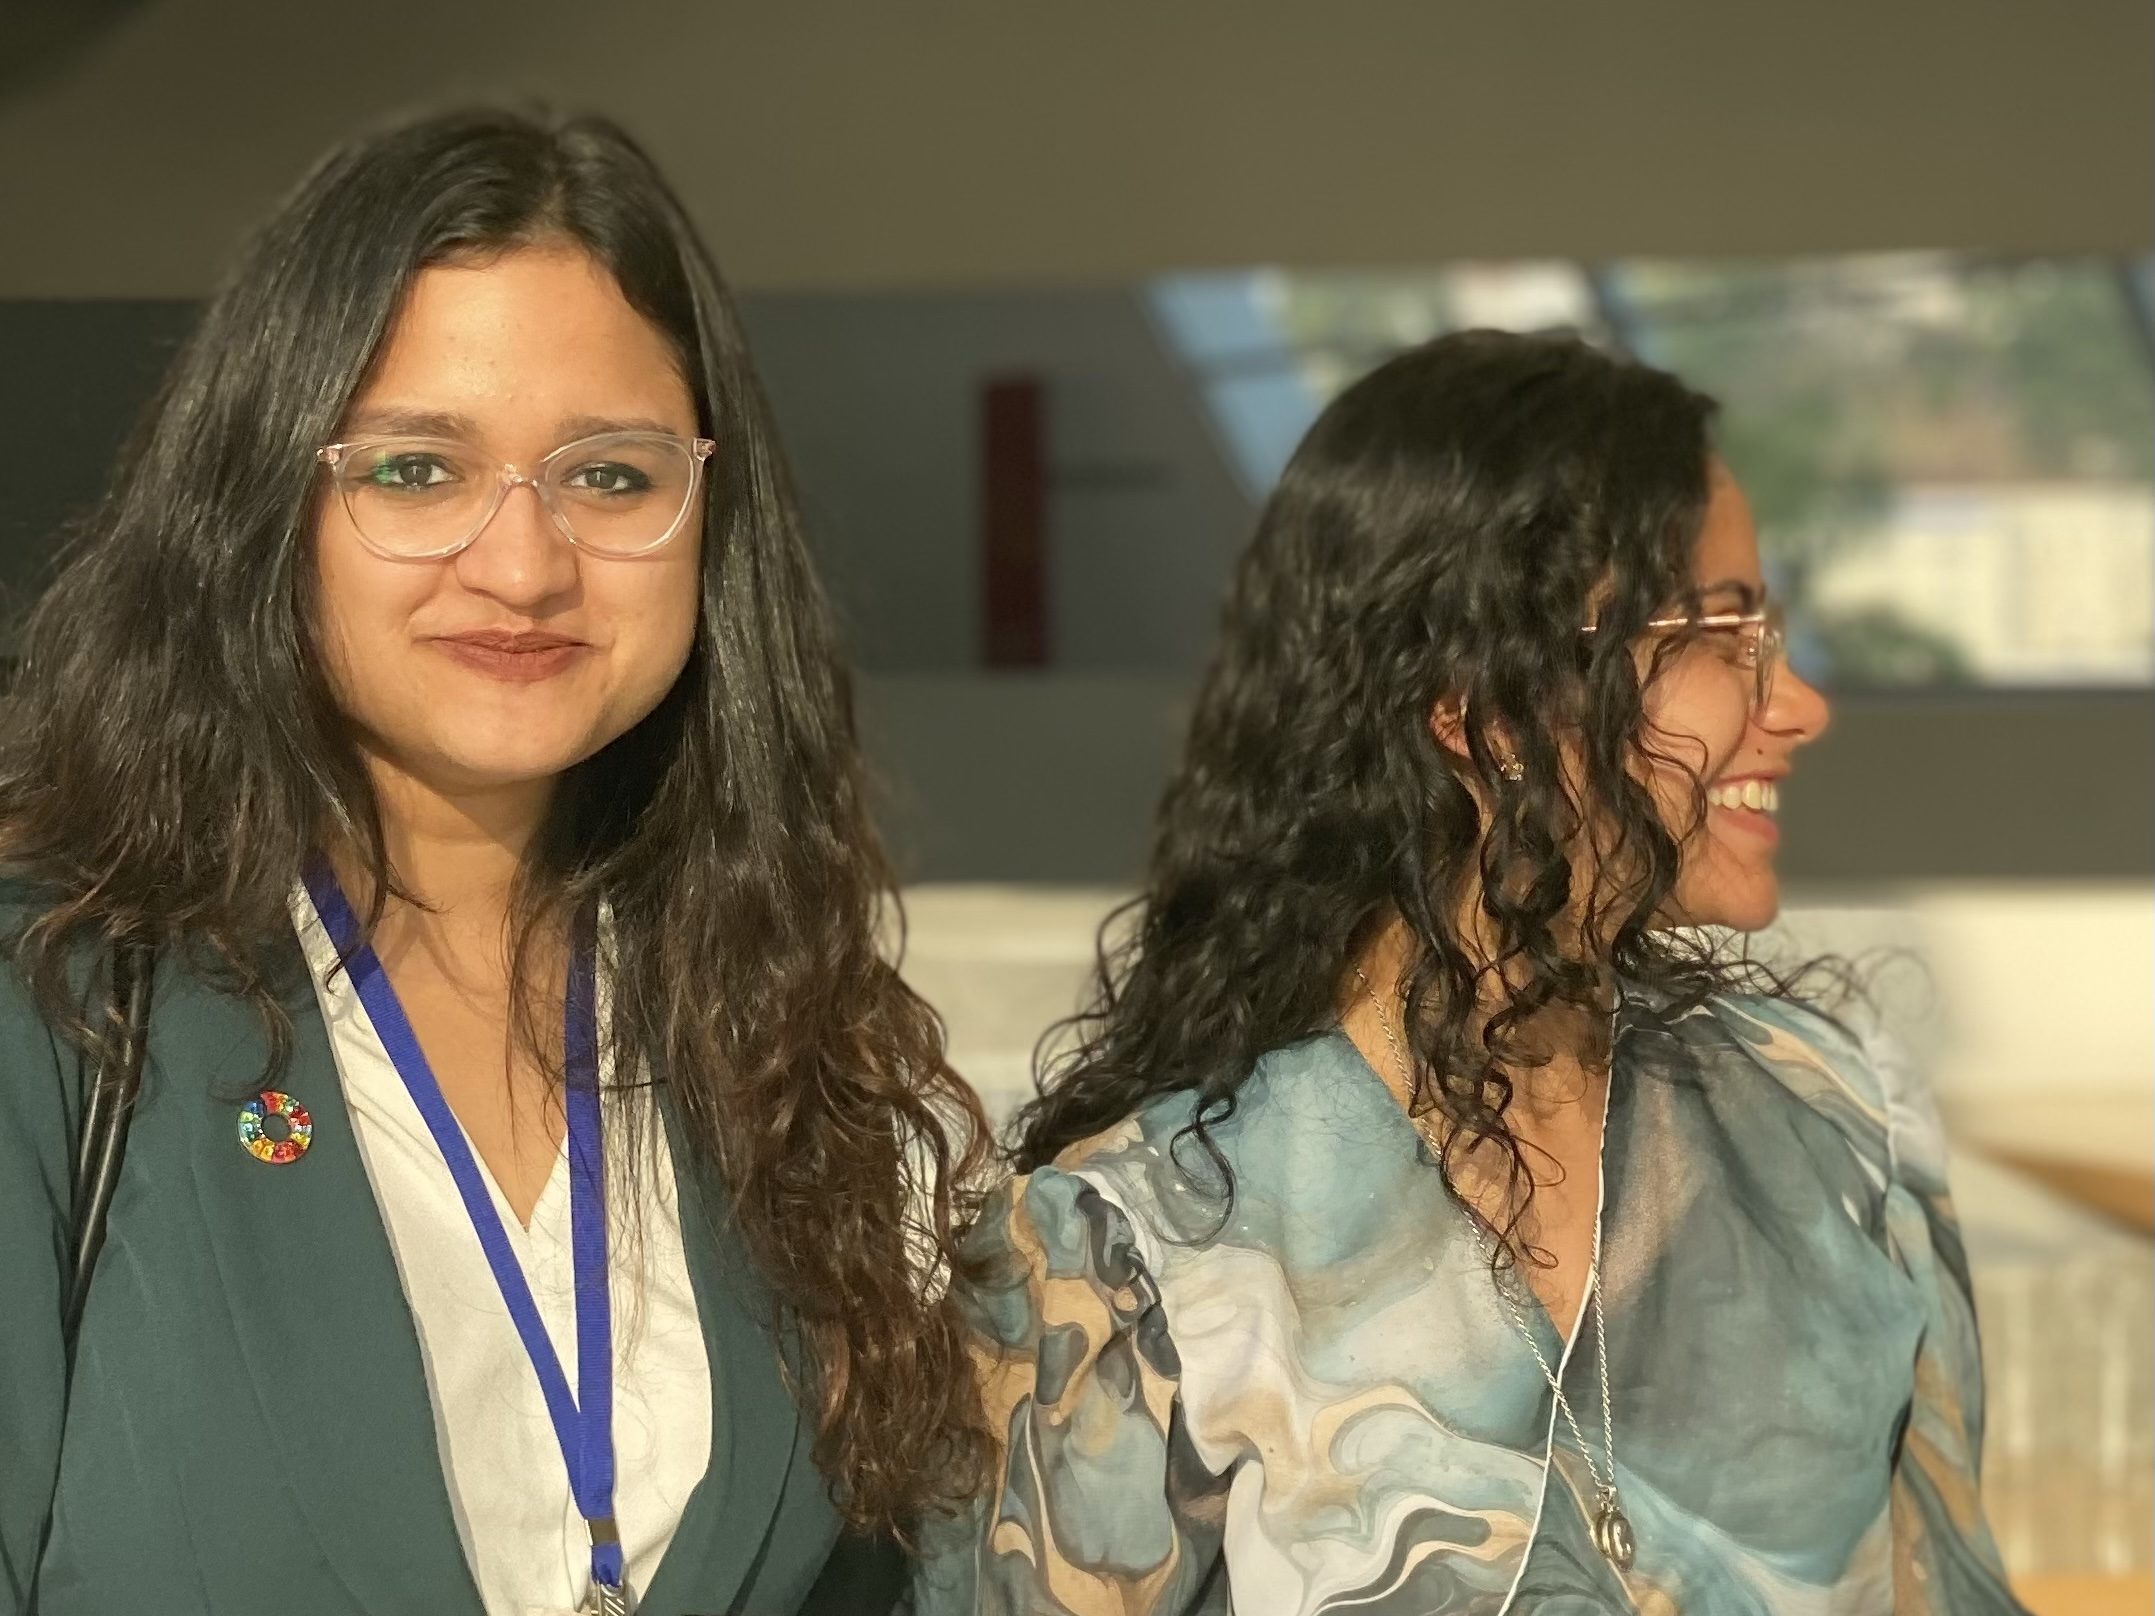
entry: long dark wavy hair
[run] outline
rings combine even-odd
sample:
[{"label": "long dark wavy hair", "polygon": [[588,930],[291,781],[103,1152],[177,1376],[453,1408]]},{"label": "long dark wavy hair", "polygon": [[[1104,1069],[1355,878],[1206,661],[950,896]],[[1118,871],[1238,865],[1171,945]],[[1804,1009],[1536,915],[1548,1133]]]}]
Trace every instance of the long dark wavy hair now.
[{"label": "long dark wavy hair", "polygon": [[904,1532],[924,1510],[962,1498],[982,1476],[988,1445],[955,1313],[922,1271],[951,1248],[986,1141],[978,1101],[945,1063],[942,1026],[878,948],[898,899],[866,806],[847,675],[766,406],[724,284],[686,215],[644,153],[608,121],[473,109],[413,120],[345,144],[303,179],[237,255],[28,624],[0,738],[0,844],[11,872],[39,895],[15,945],[15,963],[53,1025],[94,1058],[115,1034],[85,1007],[79,960],[137,946],[174,947],[260,1013],[280,1065],[292,1038],[275,962],[292,958],[288,896],[311,849],[342,843],[371,874],[374,922],[395,886],[374,792],[316,654],[310,546],[317,446],[331,440],[416,272],[535,244],[573,243],[588,251],[671,344],[717,452],[710,463],[697,629],[686,669],[655,712],[562,780],[512,898],[515,1002],[543,1000],[528,971],[542,933],[602,897],[612,907],[615,1048],[644,1057],[673,1093],[695,1153],[726,1185],[732,1219],[772,1296],[833,1492],[854,1523]]},{"label": "long dark wavy hair", "polygon": [[[1211,1138],[1260,1056],[1335,1026],[1358,954],[1394,914],[1410,933],[1402,1026],[1414,1059],[1412,1110],[1448,1120],[1447,1183],[1458,1152],[1486,1139],[1504,1150],[1514,1200],[1496,1250],[1505,1261],[1533,1187],[1506,1113],[1519,1083],[1548,1058],[1523,1031],[1551,1006],[1598,1013],[1618,976],[1685,1007],[1726,988],[1788,992],[1790,983],[1695,936],[1656,927],[1680,871],[1680,838],[1659,815],[1639,765],[1677,763],[1644,719],[1643,693],[1687,641],[1670,635],[1641,674],[1630,647],[1649,619],[1695,595],[1689,569],[1709,494],[1713,402],[1669,375],[1566,336],[1469,330],[1395,356],[1326,407],[1291,458],[1241,562],[1177,769],[1162,799],[1143,893],[1104,927],[1094,1001],[1042,1045],[1041,1092],[1015,1120],[1015,1158],[1028,1171],[1168,1092],[1195,1093],[1194,1119],[1174,1144],[1201,1144],[1231,1200],[1233,1179]],[[1464,758],[1443,745],[1432,725],[1441,703],[1463,709]],[[1600,854],[1579,858],[1590,825]]]}]

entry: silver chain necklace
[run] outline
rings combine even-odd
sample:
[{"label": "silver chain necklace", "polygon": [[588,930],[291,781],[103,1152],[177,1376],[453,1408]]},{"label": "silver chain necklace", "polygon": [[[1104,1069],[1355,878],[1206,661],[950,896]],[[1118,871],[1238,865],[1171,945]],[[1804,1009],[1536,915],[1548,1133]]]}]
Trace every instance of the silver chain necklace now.
[{"label": "silver chain necklace", "polygon": [[[1620,1571],[1632,1568],[1637,1547],[1633,1529],[1620,1503],[1615,1474],[1614,1433],[1605,1319],[1601,1301],[1600,1262],[1601,1220],[1597,1214],[1586,1304],[1593,1313],[1603,1419],[1603,1447],[1607,1465],[1606,1474],[1597,1464],[1558,1376],[1549,1364],[1510,1287],[1499,1280],[1496,1287],[1517,1330],[1530,1349],[1574,1438],[1596,1488],[1597,1504],[1591,1530],[1596,1548]],[[1406,1087],[1410,1106],[1413,1092],[1412,1069],[1385,1005],[1357,965],[1355,978],[1374,1008],[1380,1028]],[[1409,1112],[1409,1121],[1441,1162],[1444,1148],[1423,1119]],[[1484,1258],[1494,1260],[1487,1233],[1479,1220],[1472,1220]]]}]

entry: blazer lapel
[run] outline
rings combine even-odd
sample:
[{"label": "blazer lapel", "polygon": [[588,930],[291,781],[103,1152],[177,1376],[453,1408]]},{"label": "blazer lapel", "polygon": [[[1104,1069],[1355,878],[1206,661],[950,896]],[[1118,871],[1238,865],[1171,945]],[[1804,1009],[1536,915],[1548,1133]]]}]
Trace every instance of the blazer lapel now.
[{"label": "blazer lapel", "polygon": [[[392,1249],[355,1141],[325,1024],[294,944],[293,1056],[279,1084],[310,1112],[314,1132],[305,1155],[281,1166],[260,1162],[238,1144],[237,1110],[256,1090],[269,1052],[253,1011],[167,963],[149,1043],[158,1082],[189,1098],[196,1197],[254,1402],[238,1413],[271,1449],[320,1552],[359,1610],[483,1616],[483,1606],[460,1542],[441,1466],[424,1363]],[[711,1369],[711,1457],[638,1611],[644,1616],[704,1616],[754,1596],[754,1578],[788,1490],[826,1491],[806,1452],[809,1432],[781,1371],[766,1294],[729,1222],[723,1188],[694,1166],[673,1105],[662,1086],[660,1108],[674,1156],[684,1248]],[[812,1520],[836,1534],[836,1516],[826,1508]]]},{"label": "blazer lapel", "polygon": [[285,999],[294,1027],[293,1057],[278,1084],[312,1114],[312,1143],[300,1159],[276,1166],[259,1161],[238,1144],[237,1107],[257,1089],[268,1051],[253,1010],[175,970],[174,994],[152,1023],[151,1057],[200,1110],[192,1155],[200,1215],[220,1269],[233,1332],[254,1393],[253,1406],[234,1411],[275,1451],[301,1515],[355,1606],[366,1611],[427,1611],[430,1616],[483,1616],[482,1604],[461,1547],[441,1467],[423,1359],[392,1250],[354,1138],[327,1032],[294,946],[297,989]]},{"label": "blazer lapel", "polygon": [[698,1616],[734,1609],[743,1594],[754,1594],[752,1579],[788,1487],[824,1489],[807,1456],[801,1412],[781,1373],[774,1333],[767,1321],[769,1300],[732,1228],[722,1188],[713,1174],[695,1168],[669,1091],[660,1085],[660,1107],[674,1159],[685,1256],[702,1323],[711,1370],[712,1430],[709,1469],[686,1503],[672,1542],[638,1607],[641,1616]]}]

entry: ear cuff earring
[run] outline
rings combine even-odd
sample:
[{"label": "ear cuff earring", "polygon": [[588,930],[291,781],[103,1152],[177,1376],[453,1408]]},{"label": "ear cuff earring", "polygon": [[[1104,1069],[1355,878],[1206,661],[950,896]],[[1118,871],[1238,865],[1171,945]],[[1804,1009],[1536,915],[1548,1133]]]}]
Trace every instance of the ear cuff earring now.
[{"label": "ear cuff earring", "polygon": [[[1514,754],[1500,753],[1498,757],[1498,770],[1503,779],[1512,782],[1523,781],[1526,773],[1525,766]],[[1456,722],[1463,728],[1466,722],[1468,707],[1463,697],[1459,704]]]}]

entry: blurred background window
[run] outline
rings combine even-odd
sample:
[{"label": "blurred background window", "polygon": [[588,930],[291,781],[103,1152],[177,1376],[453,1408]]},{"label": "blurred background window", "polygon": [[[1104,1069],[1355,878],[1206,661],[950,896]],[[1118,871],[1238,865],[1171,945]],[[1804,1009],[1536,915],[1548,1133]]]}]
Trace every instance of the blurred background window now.
[{"label": "blurred background window", "polygon": [[1774,585],[1791,607],[1798,664],[1839,690],[1977,687],[2038,689],[2148,686],[2155,674],[2155,282],[2148,262],[2093,258],[1995,259],[1906,253],[1740,263],[1643,260],[1593,266],[1557,261],[1453,265],[1422,272],[1258,271],[1166,277],[1152,284],[1151,307],[1195,380],[1249,493],[1262,495],[1318,409],[1344,385],[1398,349],[1462,327],[1571,328],[1676,371],[1723,402],[1722,447],[1754,503]]}]

